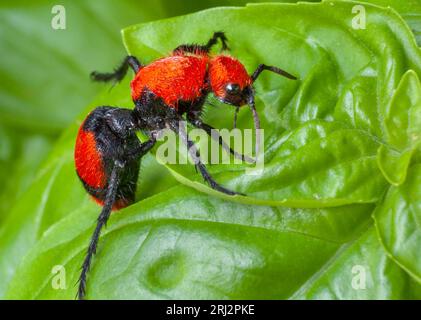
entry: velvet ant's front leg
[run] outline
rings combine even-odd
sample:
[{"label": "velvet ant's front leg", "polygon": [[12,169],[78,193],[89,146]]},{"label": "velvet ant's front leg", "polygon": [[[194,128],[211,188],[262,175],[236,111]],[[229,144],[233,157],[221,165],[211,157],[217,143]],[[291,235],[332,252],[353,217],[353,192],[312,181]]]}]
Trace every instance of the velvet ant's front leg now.
[{"label": "velvet ant's front leg", "polygon": [[140,69],[141,65],[137,58],[133,56],[127,56],[123,61],[120,66],[115,69],[114,72],[110,73],[101,73],[94,71],[91,74],[91,78],[93,81],[106,82],[113,81],[111,80],[118,82],[122,80],[127,73],[129,67],[129,65],[136,74]]},{"label": "velvet ant's front leg", "polygon": [[215,32],[211,38],[207,43],[206,45],[191,44],[187,44],[181,45],[174,49],[173,52],[174,55],[188,53],[196,53],[199,51],[209,53],[213,46],[217,44],[218,40],[220,40],[222,45],[222,50],[229,50],[228,43],[227,45],[228,40],[224,32],[220,31],[219,32]]},{"label": "velvet ant's front leg", "polygon": [[200,154],[194,142],[190,140],[186,131],[183,125],[179,125],[180,121],[175,119],[167,121],[167,127],[179,134],[181,138],[183,143],[187,146],[188,151],[194,162],[196,167],[199,171],[204,179],[211,187],[213,189],[228,195],[243,195],[243,194],[232,191],[220,185],[215,181],[207,170],[205,165],[201,161]]},{"label": "velvet ant's front leg", "polygon": [[197,118],[193,118],[189,115],[188,114],[187,118],[190,123],[197,128],[204,130],[209,136],[217,141],[225,151],[230,153],[236,158],[249,163],[253,163],[256,161],[255,160],[249,157],[239,153],[229,147],[222,138],[222,136],[218,134],[217,130],[211,126],[207,124],[202,122],[203,121]]}]

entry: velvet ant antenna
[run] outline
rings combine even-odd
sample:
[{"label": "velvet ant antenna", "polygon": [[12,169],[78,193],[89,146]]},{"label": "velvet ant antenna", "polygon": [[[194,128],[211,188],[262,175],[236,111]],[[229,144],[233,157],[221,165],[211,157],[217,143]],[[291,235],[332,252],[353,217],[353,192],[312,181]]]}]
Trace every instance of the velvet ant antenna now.
[{"label": "velvet ant antenna", "polygon": [[252,82],[253,82],[258,78],[262,71],[267,70],[278,74],[292,80],[297,80],[297,77],[277,67],[272,66],[268,66],[264,64],[260,64],[251,76]]},{"label": "velvet ant antenna", "polygon": [[[297,80],[297,77],[277,67],[272,66],[268,66],[264,64],[260,64],[250,77],[253,84],[259,76],[263,72],[261,71],[267,70],[275,73],[285,77],[292,80]],[[249,103],[253,116],[255,126],[256,134],[256,139],[255,152],[257,158],[260,148],[260,120],[257,111],[255,107],[254,97],[254,93],[252,89],[250,89]],[[237,108],[236,113],[238,112]]]}]

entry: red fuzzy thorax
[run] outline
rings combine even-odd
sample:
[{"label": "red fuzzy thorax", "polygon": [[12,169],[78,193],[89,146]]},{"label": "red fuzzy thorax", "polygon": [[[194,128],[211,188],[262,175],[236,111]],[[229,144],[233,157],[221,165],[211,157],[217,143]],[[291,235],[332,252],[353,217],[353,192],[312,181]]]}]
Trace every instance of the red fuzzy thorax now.
[{"label": "red fuzzy thorax", "polygon": [[209,77],[212,90],[217,97],[223,97],[225,94],[225,86],[229,83],[238,84],[242,90],[243,89],[252,83],[252,79],[251,79],[242,63],[238,60],[230,56],[226,55],[218,55],[209,60]]},{"label": "red fuzzy thorax", "polygon": [[89,186],[96,189],[105,187],[106,183],[106,176],[101,155],[98,151],[96,145],[95,136],[93,132],[83,130],[83,124],[78,133],[75,148],[75,162],[76,170],[80,178]]},{"label": "red fuzzy thorax", "polygon": [[202,95],[202,91],[206,88],[206,77],[208,57],[203,55],[175,55],[157,60],[146,66],[140,69],[131,83],[132,95],[133,100],[139,99],[145,90],[149,90],[164,101],[170,107],[178,109],[178,101],[193,101],[197,99]]}]

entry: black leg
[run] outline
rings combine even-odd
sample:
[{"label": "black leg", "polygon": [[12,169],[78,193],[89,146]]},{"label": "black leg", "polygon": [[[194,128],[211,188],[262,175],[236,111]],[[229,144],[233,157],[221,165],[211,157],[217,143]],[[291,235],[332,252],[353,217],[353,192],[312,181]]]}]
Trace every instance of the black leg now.
[{"label": "black leg", "polygon": [[116,161],[113,168],[108,184],[107,192],[103,208],[97,220],[97,224],[91,239],[83,264],[81,269],[82,269],[79,280],[78,299],[83,300],[86,292],[86,280],[91,264],[93,255],[96,253],[97,246],[101,230],[106,224],[111,212],[116,196],[119,183],[119,174],[123,166],[121,163]]},{"label": "black leg", "polygon": [[220,40],[222,44],[222,50],[229,50],[229,48],[227,44],[228,40],[225,35],[224,32],[215,32],[212,37],[207,43],[206,45],[191,44],[187,44],[181,45],[174,49],[173,52],[174,55],[188,53],[206,52],[206,53],[210,52],[210,51],[214,45],[216,45],[218,40]]},{"label": "black leg", "polygon": [[254,163],[255,161],[249,157],[239,153],[232,149],[224,142],[222,138],[215,129],[211,126],[205,123],[204,123],[199,119],[189,119],[188,117],[189,122],[194,126],[203,130],[210,136],[214,139],[218,141],[221,146],[225,151],[230,153],[235,157],[242,160],[250,163]]},{"label": "black leg", "polygon": [[256,80],[262,71],[267,70],[276,73],[285,77],[293,80],[297,80],[297,77],[296,77],[281,69],[273,66],[268,66],[264,64],[260,64],[251,76],[253,82]]},{"label": "black leg", "polygon": [[122,108],[116,107],[110,107],[103,116],[105,120],[107,125],[112,132],[123,140],[127,139],[129,136],[134,134],[134,132],[137,128],[137,122],[133,110],[129,109]]},{"label": "black leg", "polygon": [[137,58],[133,56],[127,56],[118,68],[115,69],[114,72],[110,73],[101,73],[94,71],[91,74],[91,79],[94,81],[107,82],[113,80],[117,82],[121,81],[124,77],[128,70],[129,65],[133,70],[136,74],[138,72],[141,66],[141,65]]},{"label": "black leg", "polygon": [[137,159],[142,157],[148,152],[152,149],[156,142],[155,138],[151,138],[143,143],[138,144],[136,147],[131,150],[130,149],[127,153],[127,159],[128,161]]},{"label": "black leg", "polygon": [[194,162],[197,169],[201,174],[205,181],[210,185],[212,189],[219,191],[228,195],[239,195],[237,194],[243,195],[240,193],[238,193],[225,188],[220,185],[215,181],[207,170],[205,166],[201,161],[200,154],[193,141],[189,139],[186,131],[183,125],[179,126],[179,121],[175,120],[170,120],[172,121],[167,122],[169,128],[170,128],[174,131],[179,134],[183,142],[187,147],[188,151]]},{"label": "black leg", "polygon": [[[133,110],[121,108],[115,108],[111,107],[105,114],[104,117],[109,128],[116,136],[120,137],[123,141],[127,141],[128,137],[136,137],[136,141],[139,141],[135,135],[135,131],[139,129],[136,124],[135,113],[134,115]],[[155,136],[151,136],[149,140],[143,143],[138,142],[135,146],[131,145],[125,152],[125,157],[123,158],[127,161],[135,160],[141,157],[145,154],[152,149],[156,142]]]},{"label": "black leg", "polygon": [[221,41],[222,45],[222,50],[229,50],[229,48],[227,44],[228,40],[226,37],[224,32],[220,31],[219,32],[215,32],[212,37],[205,46],[206,47],[208,51],[217,43],[218,39]]},{"label": "black leg", "polygon": [[237,106],[235,109],[234,117],[233,128],[236,128],[237,126],[237,122],[238,114],[240,109],[241,108]]}]

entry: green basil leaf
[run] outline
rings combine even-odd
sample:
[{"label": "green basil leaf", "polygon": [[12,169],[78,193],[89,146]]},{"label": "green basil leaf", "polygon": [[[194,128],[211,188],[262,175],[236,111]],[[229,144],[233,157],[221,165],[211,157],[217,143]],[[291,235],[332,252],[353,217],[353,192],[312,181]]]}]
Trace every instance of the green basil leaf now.
[{"label": "green basil leaf", "polygon": [[374,4],[385,7],[390,7],[397,11],[408,24],[411,27],[412,31],[416,37],[419,46],[421,46],[421,5],[419,1],[415,0],[408,0],[404,1],[398,0],[364,0],[369,3]]},{"label": "green basil leaf", "polygon": [[[296,209],[243,205],[229,202],[180,186],[139,202],[113,215],[101,237],[101,244],[90,274],[88,289],[88,298],[191,298],[287,298],[319,269],[335,252],[341,244],[358,236],[370,218],[373,205],[356,205],[344,207],[323,209]],[[73,298],[80,266],[98,211],[95,205],[87,204],[80,207],[46,231],[41,239],[25,258],[12,281],[7,297],[22,299]],[[63,265],[66,273],[66,290],[55,290],[52,286],[52,268],[56,265]]]},{"label": "green basil leaf", "polygon": [[[273,141],[271,145],[267,144],[267,155],[262,173],[258,176],[246,174],[235,165],[219,167],[212,165],[210,170],[216,180],[223,183],[230,188],[247,194],[247,197],[238,196],[234,197],[224,196],[224,198],[247,203],[253,203],[299,207],[312,207],[335,206],[353,203],[368,203],[376,202],[386,184],[376,165],[376,151],[378,144],[371,136],[360,130],[354,129],[347,129],[344,124],[331,122],[317,121],[310,121],[295,130],[288,133],[286,137],[280,136],[278,141]],[[203,185],[200,177],[195,173],[192,167],[188,173],[185,165],[169,165],[170,170],[184,183],[209,193],[218,195],[207,186]],[[178,169],[188,178],[180,176]]]},{"label": "green basil leaf", "polygon": [[382,242],[389,255],[416,280],[421,283],[421,259],[418,253],[421,245],[421,232],[420,228],[421,218],[421,207],[420,203],[421,195],[420,185],[421,181],[421,165],[417,164],[410,168],[406,182],[399,186],[390,188],[383,202],[375,211],[374,215],[378,232]]},{"label": "green basil leaf", "polygon": [[325,265],[323,269],[306,283],[302,287],[294,296],[295,299],[363,299],[367,300],[378,299],[420,299],[421,295],[421,286],[409,276],[393,260],[388,257],[378,239],[377,238],[375,228],[372,226],[355,241],[344,245],[337,251],[337,255],[330,262]]},{"label": "green basil leaf", "polygon": [[38,134],[30,135],[26,133],[17,133],[9,128],[4,128],[0,126],[0,179],[2,186],[0,190],[0,225],[4,221],[19,198],[27,189],[31,184],[41,163],[51,149],[52,142],[50,138]]},{"label": "green basil leaf", "polygon": [[403,77],[388,107],[385,120],[385,136],[389,145],[382,145],[379,149],[378,156],[379,166],[383,173],[390,183],[397,185],[401,184],[405,181],[406,175],[413,153],[421,143],[421,85],[416,73],[410,70]]},{"label": "green basil leaf", "polygon": [[[321,298],[419,298],[421,287],[416,284],[392,261],[388,259],[373,233],[373,227],[366,231],[373,205],[355,205],[335,208],[315,209],[293,209],[274,207],[244,205],[226,201],[180,186],[137,203],[113,215],[101,237],[101,243],[89,277],[87,299],[273,299],[312,297]],[[97,213],[93,206],[89,205],[80,208],[47,230],[41,239],[25,258],[10,285],[6,298],[19,299],[72,299],[75,295],[75,284]],[[353,266],[363,264],[367,271],[365,291],[353,288],[353,278],[360,276],[352,271]]]}]

